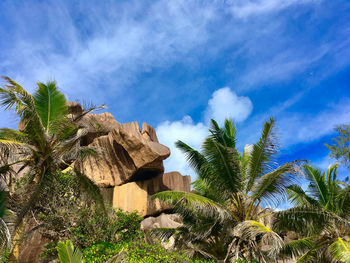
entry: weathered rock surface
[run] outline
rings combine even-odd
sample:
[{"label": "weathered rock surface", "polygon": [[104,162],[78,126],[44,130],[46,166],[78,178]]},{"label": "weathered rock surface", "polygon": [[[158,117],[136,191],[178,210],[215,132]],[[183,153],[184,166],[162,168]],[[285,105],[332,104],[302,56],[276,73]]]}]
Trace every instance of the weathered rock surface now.
[{"label": "weathered rock surface", "polygon": [[157,228],[176,228],[182,226],[182,220],[180,215],[176,214],[162,214],[156,217],[151,217],[153,216],[148,217],[141,222],[141,229],[144,230],[149,230]]},{"label": "weathered rock surface", "polygon": [[129,155],[127,151],[119,144],[115,141],[109,135],[105,135],[94,139],[95,140],[89,145],[98,148],[100,153],[98,158],[93,157],[89,157],[82,163],[78,164],[81,171],[91,179],[100,187],[111,187],[122,184],[129,181],[130,177],[138,170]]},{"label": "weathered rock surface", "polygon": [[87,128],[88,132],[84,139],[83,140],[82,144],[84,145],[88,145],[93,142],[94,139],[101,136],[106,135],[111,131],[114,129],[119,128],[121,124],[117,121],[116,121],[111,113],[107,112],[99,114],[88,114],[83,117],[79,122],[79,124],[83,127]]},{"label": "weathered rock surface", "polygon": [[113,203],[113,207],[118,208],[131,212],[137,210],[140,215],[143,216],[159,214],[161,212],[170,208],[160,203],[160,201],[156,199],[154,200],[150,197],[154,194],[162,191],[171,190],[183,191],[190,192],[190,176],[182,176],[180,173],[174,172],[171,173],[161,174],[154,178],[148,180],[142,181],[131,182],[114,188]]},{"label": "weathered rock surface", "polygon": [[144,124],[145,130],[142,135],[137,122],[121,124],[114,120],[114,123],[110,125],[108,129],[114,127],[114,129],[109,130],[108,135],[103,135],[96,138],[88,145],[101,149],[99,158],[89,157],[82,163],[78,165],[83,173],[93,180],[99,187],[111,187],[120,185],[130,181],[146,179],[156,176],[164,171],[164,169],[162,161],[170,155],[169,148],[153,140],[157,140],[154,129],[146,124]]}]

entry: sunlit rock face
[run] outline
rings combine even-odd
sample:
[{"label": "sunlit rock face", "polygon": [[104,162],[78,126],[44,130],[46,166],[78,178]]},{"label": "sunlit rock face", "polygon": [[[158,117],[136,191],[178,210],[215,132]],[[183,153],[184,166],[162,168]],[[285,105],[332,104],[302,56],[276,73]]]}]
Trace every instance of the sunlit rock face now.
[{"label": "sunlit rock face", "polygon": [[170,173],[162,173],[157,176],[147,180],[136,181],[114,187],[113,198],[113,206],[123,209],[125,211],[131,212],[137,210],[141,216],[155,215],[171,208],[161,203],[156,199],[154,200],[150,197],[155,193],[168,190],[172,190],[188,192],[190,191],[190,176],[183,176],[177,172],[172,172]]},{"label": "sunlit rock face", "polygon": [[[169,157],[170,153],[169,148],[159,143],[155,129],[146,123],[142,123],[142,130],[137,122],[121,123],[115,120],[112,114],[107,112],[99,114],[87,114],[79,121],[79,125],[87,129],[87,133],[81,141],[81,145],[94,147],[99,153],[99,158],[89,157],[82,162],[75,162],[75,166],[79,169],[99,186],[106,201],[115,207],[131,212],[137,210],[141,216],[146,216],[158,214],[169,209],[157,200],[152,200],[151,196],[158,192],[168,190],[190,191],[190,176],[182,176],[179,172],[164,173],[163,160]],[[76,116],[82,112],[83,108],[78,103],[69,103],[69,111],[72,116]]]}]

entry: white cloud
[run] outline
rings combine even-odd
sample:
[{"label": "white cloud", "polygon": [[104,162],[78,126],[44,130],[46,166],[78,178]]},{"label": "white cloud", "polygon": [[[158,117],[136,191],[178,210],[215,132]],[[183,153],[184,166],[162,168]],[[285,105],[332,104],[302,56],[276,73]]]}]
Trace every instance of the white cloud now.
[{"label": "white cloud", "polygon": [[306,143],[314,141],[320,138],[333,132],[334,127],[339,124],[348,123],[350,119],[350,106],[349,101],[343,101],[338,105],[330,106],[326,108],[322,111],[318,113],[314,114],[300,113],[285,113],[279,118],[277,118],[277,123],[282,139],[282,143],[283,147],[288,147],[300,143]]},{"label": "white cloud", "polygon": [[246,119],[251,112],[253,107],[252,103],[248,97],[240,97],[228,87],[227,87],[214,91],[211,98],[208,102],[208,106],[204,113],[204,123],[200,122],[195,124],[190,116],[185,116],[182,120],[173,122],[167,121],[158,125],[156,129],[160,143],[161,143],[169,147],[171,151],[171,155],[164,163],[166,171],[178,171],[184,174],[188,174],[195,178],[195,174],[189,166],[183,153],[175,147],[175,143],[177,140],[181,140],[196,150],[200,150],[201,145],[208,133],[208,120],[212,118],[218,121],[219,125],[222,125],[225,118],[231,118],[236,121],[242,121]]},{"label": "white cloud", "polygon": [[289,0],[285,1],[275,0],[243,0],[239,1],[235,0],[227,0],[227,4],[231,5],[231,10],[234,15],[240,18],[245,18],[254,15],[260,15],[272,12],[276,12],[287,8],[294,4],[304,4],[312,2],[321,2],[318,0]]},{"label": "white cloud", "polygon": [[180,150],[175,147],[175,143],[177,140],[181,140],[195,149],[199,150],[202,143],[205,138],[208,134],[208,130],[206,126],[202,123],[194,124],[190,116],[185,116],[182,120],[178,121],[172,122],[167,121],[158,125],[156,129],[158,138],[161,143],[169,147],[171,151],[171,155],[164,163],[166,171],[179,171],[183,174],[190,175],[194,178],[194,174],[192,170],[188,167],[187,162],[184,155]]},{"label": "white cloud", "polygon": [[350,103],[349,99],[344,99],[340,101],[335,105],[325,105],[324,109],[318,112],[311,113],[307,111],[303,112],[292,112],[288,109],[303,96],[302,92],[293,97],[288,99],[277,107],[273,106],[267,111],[261,114],[257,114],[250,119],[249,123],[246,123],[238,129],[238,142],[240,147],[256,141],[260,135],[261,130],[265,121],[266,121],[273,116],[276,121],[277,134],[280,140],[281,147],[285,149],[300,143],[310,143],[332,133],[335,126],[339,124],[349,123],[350,117]]},{"label": "white cloud", "polygon": [[232,118],[235,122],[240,122],[244,120],[249,116],[252,111],[253,107],[251,100],[247,97],[237,96],[235,92],[231,91],[229,87],[226,87],[221,89],[217,90],[212,94],[212,98],[209,100],[207,109],[205,115],[207,120],[214,119],[220,124],[224,123],[225,118]]}]

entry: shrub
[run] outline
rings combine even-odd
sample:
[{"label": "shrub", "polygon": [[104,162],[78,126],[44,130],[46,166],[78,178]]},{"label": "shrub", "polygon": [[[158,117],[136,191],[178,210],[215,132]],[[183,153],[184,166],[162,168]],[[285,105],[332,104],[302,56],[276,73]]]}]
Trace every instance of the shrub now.
[{"label": "shrub", "polygon": [[140,225],[142,218],[136,212],[130,213],[125,213],[121,210],[116,211],[112,208],[107,208],[107,215],[98,209],[93,209],[87,208],[80,211],[76,224],[76,226],[71,228],[73,242],[80,248],[85,248],[90,247],[97,242],[103,242],[120,243],[132,240],[142,236],[140,229]]},{"label": "shrub", "polygon": [[83,254],[86,262],[97,263],[102,263],[106,262],[109,258],[111,258],[119,253],[124,245],[120,243],[121,244],[117,244],[109,242],[98,242],[83,250]]},{"label": "shrub", "polygon": [[169,251],[164,248],[159,244],[149,244],[139,239],[132,242],[114,244],[109,242],[99,242],[94,244],[90,247],[83,250],[83,253],[85,257],[85,261],[88,263],[101,263],[105,262],[109,259],[116,255],[120,254],[125,258],[126,262],[131,263],[200,263],[214,263],[214,261],[198,259],[192,259],[180,252],[173,251]]}]

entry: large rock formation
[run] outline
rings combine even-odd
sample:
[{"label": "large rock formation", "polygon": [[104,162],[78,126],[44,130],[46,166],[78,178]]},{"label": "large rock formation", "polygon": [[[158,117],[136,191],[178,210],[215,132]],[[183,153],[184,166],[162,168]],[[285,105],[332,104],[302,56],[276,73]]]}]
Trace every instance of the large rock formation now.
[{"label": "large rock formation", "polygon": [[[90,157],[80,163],[76,162],[75,165],[79,169],[99,186],[107,202],[111,204],[116,208],[121,208],[126,211],[132,211],[137,210],[141,216],[146,216],[158,214],[170,208],[163,205],[157,200],[152,200],[151,196],[158,192],[168,190],[190,191],[190,176],[183,176],[177,172],[168,173],[164,174],[163,160],[167,158],[170,154],[169,148],[159,143],[155,129],[146,123],[142,123],[142,130],[137,122],[121,123],[115,120],[112,114],[107,112],[99,114],[87,114],[79,120],[79,125],[88,129],[87,135],[83,138],[81,144],[90,146],[96,148],[100,153],[98,158]],[[72,116],[77,116],[83,112],[83,108],[78,103],[69,103],[69,111]]]},{"label": "large rock formation", "polygon": [[151,196],[155,193],[168,190],[172,190],[190,192],[190,176],[183,176],[177,172],[170,172],[172,173],[160,174],[155,177],[148,180],[132,182],[119,186],[114,187],[113,200],[113,206],[123,209],[125,211],[131,212],[137,210],[141,216],[152,215],[158,214],[163,211],[171,208],[162,204],[157,200],[152,200]]}]

